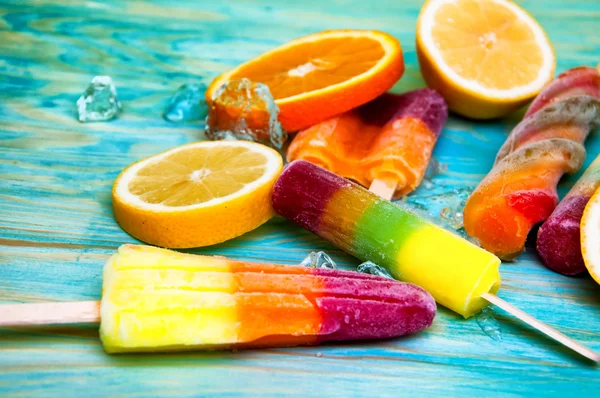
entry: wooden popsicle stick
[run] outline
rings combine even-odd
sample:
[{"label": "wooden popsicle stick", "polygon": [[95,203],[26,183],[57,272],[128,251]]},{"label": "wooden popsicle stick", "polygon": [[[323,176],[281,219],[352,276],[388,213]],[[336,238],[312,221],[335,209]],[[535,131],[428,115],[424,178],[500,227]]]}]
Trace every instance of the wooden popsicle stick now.
[{"label": "wooden popsicle stick", "polygon": [[397,186],[397,182],[393,181],[382,180],[374,179],[369,187],[369,191],[377,195],[386,200],[391,200],[395,191]]},{"label": "wooden popsicle stick", "polygon": [[64,302],[42,303],[16,304],[10,304],[0,305],[0,326],[17,326],[40,325],[67,324],[92,323],[100,323],[100,301],[81,301],[79,302]]},{"label": "wooden popsicle stick", "polygon": [[484,293],[481,297],[491,303],[507,312],[558,342],[587,358],[595,362],[600,362],[600,355],[587,347],[563,334],[546,324],[540,321],[509,303],[505,301],[493,294],[489,293]]}]

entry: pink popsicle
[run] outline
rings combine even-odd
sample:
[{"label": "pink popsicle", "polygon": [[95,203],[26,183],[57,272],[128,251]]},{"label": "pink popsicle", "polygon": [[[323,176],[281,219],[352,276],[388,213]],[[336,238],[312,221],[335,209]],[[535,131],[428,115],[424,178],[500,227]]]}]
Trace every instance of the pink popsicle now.
[{"label": "pink popsicle", "polygon": [[600,154],[589,167],[556,208],[548,219],[543,224],[538,232],[537,241],[537,250],[544,264],[550,269],[565,275],[574,275],[584,272],[586,268],[581,254],[580,237],[580,222],[586,205],[594,193],[600,186]]}]

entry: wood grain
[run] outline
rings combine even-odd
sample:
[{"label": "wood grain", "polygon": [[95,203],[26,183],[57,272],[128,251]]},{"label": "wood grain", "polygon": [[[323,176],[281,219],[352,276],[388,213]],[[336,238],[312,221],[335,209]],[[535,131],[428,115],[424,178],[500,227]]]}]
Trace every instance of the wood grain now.
[{"label": "wood grain", "polygon": [[[111,216],[110,188],[117,174],[130,163],[174,146],[201,139],[203,123],[171,124],[161,117],[170,94],[183,83],[210,82],[217,74],[283,42],[311,32],[335,28],[384,29],[401,40],[407,65],[406,74],[393,90],[397,92],[424,86],[416,62],[414,30],[421,1],[247,1],[82,1],[0,1],[0,303],[84,300],[98,300],[101,293],[101,272],[104,261],[121,244],[136,241],[121,230]],[[518,396],[598,396],[598,369],[497,309],[494,314],[500,323],[503,341],[494,341],[482,332],[475,319],[463,320],[441,307],[433,326],[421,334],[384,342],[230,352],[112,356],[104,355],[95,326],[0,329],[0,396],[8,396],[322,396],[468,396],[475,395]],[[569,278],[552,273],[540,265],[529,242],[527,251],[517,262],[502,264],[503,287],[499,296],[594,349],[600,350],[600,288],[587,276]],[[421,188],[410,197],[426,203],[455,189],[475,186],[490,168],[496,152],[522,115],[517,113],[502,120],[478,123],[451,115],[433,154],[450,168],[435,178],[435,189]],[[596,65],[600,60],[599,1],[528,0],[520,2],[546,29],[558,55],[558,72],[579,65]],[[358,261],[278,217],[258,229],[232,241],[191,252],[225,255],[240,259],[296,264],[311,250],[325,250],[346,268],[355,267]],[[75,102],[95,74],[109,74],[115,82],[125,111],[118,119],[108,123],[79,124],[75,117]],[[600,139],[596,133],[585,143],[589,154],[584,169],[600,151]],[[561,194],[566,192],[580,173],[561,181]]]}]

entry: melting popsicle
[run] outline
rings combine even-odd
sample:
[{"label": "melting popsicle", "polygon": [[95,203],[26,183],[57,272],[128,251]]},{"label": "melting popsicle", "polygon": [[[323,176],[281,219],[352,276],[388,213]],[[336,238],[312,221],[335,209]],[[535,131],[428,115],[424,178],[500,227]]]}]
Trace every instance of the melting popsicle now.
[{"label": "melting popsicle", "polygon": [[395,197],[400,197],[414,190],[422,181],[435,144],[448,115],[447,105],[442,97],[435,90],[425,88],[413,91],[401,95],[385,94],[360,107],[299,132],[290,145],[287,154],[288,161],[305,160],[318,165],[334,173],[353,180],[367,188],[375,181],[381,181],[391,186]]},{"label": "melting popsicle", "polygon": [[[227,348],[238,347],[311,345],[329,341],[391,338],[419,331],[430,326],[435,316],[436,305],[431,295],[418,286],[350,271],[242,262],[220,257],[185,254],[149,246],[123,245],[107,262],[104,269],[102,298],[99,314],[97,303],[54,303],[50,306],[81,305],[81,315],[87,314],[89,322],[96,322],[101,318],[100,335],[106,351],[110,353],[148,351],[160,351]],[[0,306],[0,325],[15,324],[14,320],[27,320],[27,306],[39,307],[45,304]],[[52,318],[52,311],[44,311],[40,323],[55,323],[62,320],[77,320],[76,316]]]},{"label": "melting popsicle", "polygon": [[580,222],[586,205],[595,192],[600,186],[600,154],[568,193],[540,228],[537,237],[537,250],[544,263],[548,268],[565,275],[574,275],[584,272],[586,269],[581,251],[580,234]]},{"label": "melting popsicle", "polygon": [[479,240],[482,246],[505,260],[512,260],[523,251],[526,237],[534,225],[548,218],[558,203],[557,184],[563,174],[576,172],[581,166],[585,157],[585,150],[582,144],[591,130],[600,124],[600,73],[596,68],[581,67],[569,70],[558,76],[549,86],[544,89],[533,103],[521,123],[515,127],[498,153],[494,166],[470,197],[464,209],[464,224],[466,232]]},{"label": "melting popsicle", "polygon": [[582,355],[596,362],[600,362],[600,355],[520,310],[495,295],[500,286],[499,260],[496,256],[388,201],[347,180],[309,162],[298,160],[287,165],[275,184],[272,200],[276,212],[308,230],[324,238],[345,251],[365,261],[371,261],[385,267],[395,278],[420,285],[429,291],[437,302],[458,313],[466,318],[478,312],[489,303],[495,304],[540,331]]}]

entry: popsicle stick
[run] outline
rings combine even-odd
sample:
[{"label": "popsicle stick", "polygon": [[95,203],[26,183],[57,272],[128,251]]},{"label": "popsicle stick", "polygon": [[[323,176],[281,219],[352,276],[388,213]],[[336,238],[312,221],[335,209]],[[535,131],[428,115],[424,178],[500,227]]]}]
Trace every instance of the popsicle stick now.
[{"label": "popsicle stick", "polygon": [[394,181],[390,181],[374,179],[369,187],[369,191],[377,195],[386,200],[391,200],[395,191],[398,183]]},{"label": "popsicle stick", "polygon": [[516,307],[491,293],[484,293],[481,297],[491,303],[507,312],[553,339],[583,356],[595,362],[600,362],[600,355],[592,350],[556,330],[550,326],[529,315]]},{"label": "popsicle stick", "polygon": [[41,325],[68,324],[91,323],[100,323],[100,301],[82,301],[80,302],[31,303],[29,304],[10,304],[0,305],[0,326],[18,326]]}]

